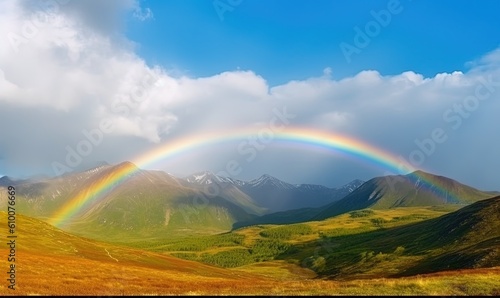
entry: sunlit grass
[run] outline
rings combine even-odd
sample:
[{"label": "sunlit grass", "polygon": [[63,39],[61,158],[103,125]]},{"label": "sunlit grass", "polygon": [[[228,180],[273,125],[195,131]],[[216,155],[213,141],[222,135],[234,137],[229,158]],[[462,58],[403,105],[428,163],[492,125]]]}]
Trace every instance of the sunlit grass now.
[{"label": "sunlit grass", "polygon": [[[399,208],[391,210],[375,210],[359,217],[346,214],[323,221],[306,223],[308,228],[267,225],[244,228],[228,234],[182,239],[161,239],[142,244],[141,248],[116,245],[73,236],[36,220],[18,216],[19,232],[17,287],[15,292],[7,289],[7,282],[0,283],[0,295],[175,295],[374,295],[500,295],[500,268],[460,270],[400,278],[380,278],[398,272],[399,268],[417,263],[423,256],[406,254],[404,247],[395,246],[389,251],[382,253],[376,247],[372,256],[368,250],[360,261],[339,260],[349,265],[343,265],[345,280],[335,279],[330,280],[320,279],[318,272],[302,267],[301,260],[314,253],[314,242],[329,234],[332,239],[346,239],[366,235],[368,231],[375,231],[415,222],[444,214],[431,208]],[[252,262],[230,269],[222,268],[176,258],[169,255],[178,253],[191,254],[200,257],[205,254],[214,255],[236,249],[257,249],[263,240],[275,245],[284,243],[303,246],[294,254],[283,256],[283,250],[264,262]],[[358,253],[333,251],[332,256],[349,257]],[[260,253],[272,253],[271,246],[260,246]],[[282,235],[287,239],[268,239],[272,233]],[[0,256],[7,256],[6,248],[1,248]],[[0,230],[0,237],[5,237],[5,230]],[[376,223],[371,219],[384,218]],[[5,222],[2,216],[0,223]],[[267,234],[261,232],[271,230]]]},{"label": "sunlit grass", "polygon": [[275,264],[279,270],[273,273],[272,267],[265,268],[258,274],[252,274],[244,268],[238,270],[214,269],[214,276],[203,276],[193,272],[181,272],[174,266],[155,269],[145,266],[91,260],[84,258],[35,255],[22,253],[19,257],[22,261],[19,266],[18,287],[15,292],[6,289],[5,284],[0,285],[0,294],[31,295],[35,294],[48,295],[132,295],[136,294],[163,295],[228,295],[232,294],[279,295],[305,295],[316,294],[363,295],[370,294],[401,295],[494,295],[500,293],[500,268],[453,271],[407,278],[342,281],[310,279],[294,280],[292,275],[285,275],[287,264]]}]

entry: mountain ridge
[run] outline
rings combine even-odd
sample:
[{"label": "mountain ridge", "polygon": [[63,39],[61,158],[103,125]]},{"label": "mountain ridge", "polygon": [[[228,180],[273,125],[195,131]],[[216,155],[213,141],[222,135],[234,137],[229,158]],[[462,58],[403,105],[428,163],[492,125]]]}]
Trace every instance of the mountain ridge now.
[{"label": "mountain ridge", "polygon": [[381,209],[410,206],[428,206],[446,204],[458,204],[467,205],[483,199],[492,198],[491,194],[476,189],[449,178],[442,176],[435,175],[421,171],[417,171],[404,175],[393,175],[381,177],[376,177],[368,181],[343,199],[326,206],[323,209],[318,215],[313,218],[315,220],[323,219],[350,211],[368,208]]},{"label": "mountain ridge", "polygon": [[416,171],[405,175],[393,175],[372,178],[341,199],[316,208],[300,208],[272,213],[255,218],[250,222],[240,222],[233,225],[234,229],[257,224],[289,224],[314,220],[321,220],[352,211],[369,208],[378,209],[387,209],[399,207],[443,205],[449,204],[466,205],[485,199],[493,197],[492,193],[484,192],[463,184],[455,180],[442,176],[435,175],[421,171]]},{"label": "mountain ridge", "polygon": [[219,176],[209,171],[205,171],[192,174],[183,178],[185,186],[194,186],[203,189],[216,189],[223,193],[229,188],[235,188],[234,192],[238,192],[240,196],[252,204],[258,206],[265,208],[266,212],[255,213],[261,215],[268,213],[293,209],[317,207],[327,204],[340,199],[365,182],[358,179],[353,180],[353,181],[338,188],[330,188],[322,185],[310,184],[293,184],[285,182],[268,174],[264,174],[257,178],[247,181],[226,177]]},{"label": "mountain ridge", "polygon": [[[81,206],[67,222],[68,229],[84,235],[108,237],[122,237],[128,235],[161,235],[222,232],[253,224],[282,224],[324,219],[354,210],[369,208],[379,209],[409,206],[425,206],[445,204],[459,204],[466,205],[492,196],[451,179],[423,172],[416,172],[406,175],[376,177],[362,184],[359,180],[338,189],[331,189],[320,185],[306,184],[289,184],[267,174],[247,182],[227,177],[221,177],[207,171],[182,178],[178,178],[162,171],[143,170],[128,161],[115,165],[103,165],[81,172],[70,173],[57,177],[34,182],[26,181],[18,185],[19,212],[41,219],[48,220],[71,199],[79,195],[87,196],[97,191],[101,194],[100,185],[107,185],[107,190],[99,197],[93,198],[89,203]],[[0,195],[0,206],[5,206],[7,199],[2,191]],[[124,176],[127,183],[116,183],[115,178]]]}]

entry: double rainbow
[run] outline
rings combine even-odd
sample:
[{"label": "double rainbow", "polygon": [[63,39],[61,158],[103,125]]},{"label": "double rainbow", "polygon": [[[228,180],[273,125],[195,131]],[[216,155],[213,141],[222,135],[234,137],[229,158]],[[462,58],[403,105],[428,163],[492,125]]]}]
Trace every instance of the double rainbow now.
[{"label": "double rainbow", "polygon": [[[131,160],[137,167],[132,164],[125,164],[109,175],[104,179],[99,181],[84,189],[57,210],[51,218],[50,223],[56,226],[61,226],[81,211],[101,200],[115,187],[125,181],[140,168],[147,167],[162,160],[172,158],[185,152],[212,145],[241,140],[251,137],[255,137],[259,131],[254,129],[240,129],[221,132],[198,134],[170,141],[138,157]],[[297,143],[315,147],[320,147],[347,154],[363,161],[367,162],[392,173],[413,172],[414,168],[402,159],[379,148],[352,137],[309,129],[289,127],[281,131],[273,132],[272,141]]]}]

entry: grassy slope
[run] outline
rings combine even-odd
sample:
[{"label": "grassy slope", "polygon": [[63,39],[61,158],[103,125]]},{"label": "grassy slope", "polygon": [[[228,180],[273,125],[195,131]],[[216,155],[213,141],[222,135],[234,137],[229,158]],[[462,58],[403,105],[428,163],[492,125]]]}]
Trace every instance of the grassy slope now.
[{"label": "grassy slope", "polygon": [[270,225],[259,225],[240,229],[227,234],[180,240],[174,243],[167,241],[150,246],[149,249],[168,252],[176,256],[199,261],[223,267],[238,267],[264,261],[284,260],[289,263],[312,269],[322,276],[346,279],[386,277],[427,273],[452,269],[489,267],[500,266],[499,250],[500,228],[500,197],[481,201],[451,213],[444,215],[458,205],[431,207],[409,207],[386,210],[367,210],[355,211],[322,221],[282,226]]},{"label": "grassy slope", "polygon": [[[341,278],[352,278],[409,275],[411,274],[426,273],[450,269],[500,266],[500,248],[498,244],[500,236],[500,196],[475,203],[456,211],[437,218],[398,227],[388,227],[376,231],[347,236],[326,237],[320,241],[304,244],[294,257],[299,259],[305,253],[314,251],[318,247],[329,245],[334,248],[313,256],[310,266],[323,275]],[[376,220],[380,225],[384,226],[384,220]]]},{"label": "grassy slope", "polygon": [[[172,291],[176,293],[180,290],[188,291],[189,285],[182,285],[187,282],[201,281],[201,285],[216,285],[220,280],[228,284],[234,281],[255,278],[251,275],[243,273],[236,275],[228,270],[209,266],[199,263],[175,258],[162,254],[109,244],[72,235],[33,218],[17,215],[17,261],[19,290],[16,294],[56,293],[61,294],[74,294],[76,289],[78,293],[102,294],[128,292],[138,288],[145,293],[152,293],[160,291]],[[0,224],[6,226],[6,213],[1,211]],[[0,288],[0,293],[9,293],[3,282]],[[0,237],[5,238],[6,229],[1,229]],[[152,284],[152,280],[161,280],[160,284]],[[8,252],[2,248],[1,253],[6,256]],[[149,278],[150,273],[154,278]]]},{"label": "grassy slope", "polygon": [[[85,205],[68,223],[62,226],[67,231],[95,239],[110,240],[126,239],[132,237],[156,238],[160,237],[201,233],[210,234],[223,232],[231,229],[234,222],[251,219],[253,217],[240,207],[221,197],[208,197],[195,190],[184,187],[171,177],[162,172],[138,170],[124,183],[114,188],[104,197]],[[74,174],[40,183],[16,186],[18,202],[17,207],[18,213],[42,219],[47,220],[62,206],[83,190],[91,193],[90,189],[95,189],[95,185],[102,181],[112,181],[122,168],[135,168],[134,164],[126,163],[115,166],[108,166],[98,170]],[[6,205],[6,191],[0,191],[0,206],[3,211]]]},{"label": "grassy slope", "polygon": [[[14,293],[6,288],[6,283],[0,283],[0,294],[63,294],[111,295],[134,294],[261,294],[287,295],[302,294],[423,294],[445,295],[478,294],[498,294],[500,269],[482,269],[441,273],[425,276],[391,279],[359,280],[345,282],[311,279],[314,275],[311,271],[283,261],[273,261],[248,265],[229,270],[178,259],[155,252],[109,244],[74,236],[35,219],[18,215],[18,289]],[[236,232],[244,237],[242,245],[249,245],[260,237],[260,232],[273,230],[291,241],[304,242],[308,237],[314,238],[318,235],[307,234],[307,229],[302,228],[294,229],[302,232],[296,235],[280,232],[281,227],[271,226],[267,227],[253,227]],[[363,227],[369,218],[365,218],[360,222],[355,216],[351,221],[337,218],[326,221],[309,223],[313,229],[338,232]],[[381,213],[377,211],[369,216],[399,217],[408,212],[397,209]],[[433,217],[440,213],[432,210],[412,208],[422,217]],[[0,212],[0,225],[6,226],[5,212]],[[5,237],[6,229],[0,229],[0,237]],[[1,248],[0,255],[6,255],[7,251]],[[411,221],[416,217],[404,219]]]},{"label": "grassy slope", "polygon": [[[437,217],[449,212],[451,208],[417,207],[409,207],[407,208],[397,208],[389,210],[370,210],[369,215],[357,216],[357,211],[325,220],[291,225],[257,225],[236,230],[231,233],[191,238],[173,240],[167,239],[160,241],[145,243],[131,243],[138,246],[156,251],[165,251],[184,258],[197,260],[225,267],[236,267],[245,264],[250,264],[257,261],[268,261],[279,258],[288,260],[297,263],[315,253],[310,251],[309,246],[317,244],[327,238],[353,235],[411,223]],[[218,263],[212,258],[207,258],[207,256],[220,254],[229,252],[240,253],[240,263],[230,266],[223,262]],[[291,253],[299,248],[302,252],[297,255]],[[282,250],[279,244],[287,245],[286,249]],[[241,255],[241,250],[247,250],[246,255]],[[383,218],[383,223],[378,222]]]},{"label": "grassy slope", "polygon": [[[236,270],[220,269],[193,262],[176,259],[162,254],[118,246],[73,236],[37,220],[22,216],[18,216],[17,283],[16,292],[6,289],[6,283],[0,283],[0,295],[31,295],[35,294],[50,295],[111,295],[156,294],[216,294],[301,295],[310,294],[432,294],[436,295],[485,294],[499,294],[498,280],[500,269],[486,269],[443,273],[413,278],[391,279],[379,279],[368,281],[354,281],[344,282],[304,279],[298,279],[299,274],[290,269],[290,264],[279,262],[271,267],[256,269],[242,267]],[[5,222],[5,212],[0,212],[0,222]],[[302,274],[303,278],[312,277],[308,272]],[[2,247],[0,254],[5,256],[7,251]],[[3,228],[0,237],[5,237]],[[279,264],[281,269],[276,270]]]},{"label": "grassy slope", "polygon": [[312,219],[319,220],[334,216],[350,211],[368,208],[375,209],[386,209],[398,207],[429,206],[448,204],[455,204],[463,206],[485,199],[493,197],[490,193],[483,192],[445,177],[429,174],[418,170],[417,172],[403,176],[388,176],[371,179],[349,195],[339,201],[327,206]]},{"label": "grassy slope", "polygon": [[231,271],[231,276],[223,277],[208,277],[163,270],[149,267],[122,265],[91,260],[27,254],[20,254],[20,258],[25,261],[19,266],[18,287],[15,292],[5,289],[5,283],[0,284],[0,295],[99,295],[243,295],[371,295],[375,294],[396,295],[500,295],[500,288],[498,282],[500,275],[500,268],[490,269],[462,270],[407,278],[362,280],[342,282],[319,280],[286,280],[246,274],[247,273]]}]

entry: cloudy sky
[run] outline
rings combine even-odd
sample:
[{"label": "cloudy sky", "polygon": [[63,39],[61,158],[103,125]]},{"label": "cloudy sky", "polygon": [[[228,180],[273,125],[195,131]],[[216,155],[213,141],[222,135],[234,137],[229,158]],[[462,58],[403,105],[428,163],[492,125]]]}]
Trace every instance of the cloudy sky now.
[{"label": "cloudy sky", "polygon": [[[289,125],[349,136],[416,163],[426,171],[447,176],[481,189],[499,190],[500,146],[499,121],[500,101],[500,39],[498,35],[500,2],[491,0],[479,4],[468,1],[395,0],[383,1],[322,1],[180,0],[176,1],[96,0],[28,0],[18,1],[0,0],[0,175],[23,177],[38,174],[54,175],[93,166],[102,162],[116,163],[133,159],[161,145],[185,137],[234,129],[265,126],[274,115],[276,109],[294,114]],[[352,157],[322,149],[271,142],[249,163],[237,149],[242,140],[200,147],[151,164],[147,168],[164,170],[180,176],[203,170],[220,171],[231,159],[242,163],[242,171],[236,178],[247,180],[267,173],[291,183],[314,183],[337,186],[356,178],[367,179],[390,172]],[[429,138],[440,140],[427,152],[417,144]],[[68,159],[71,150],[79,154]]]}]

